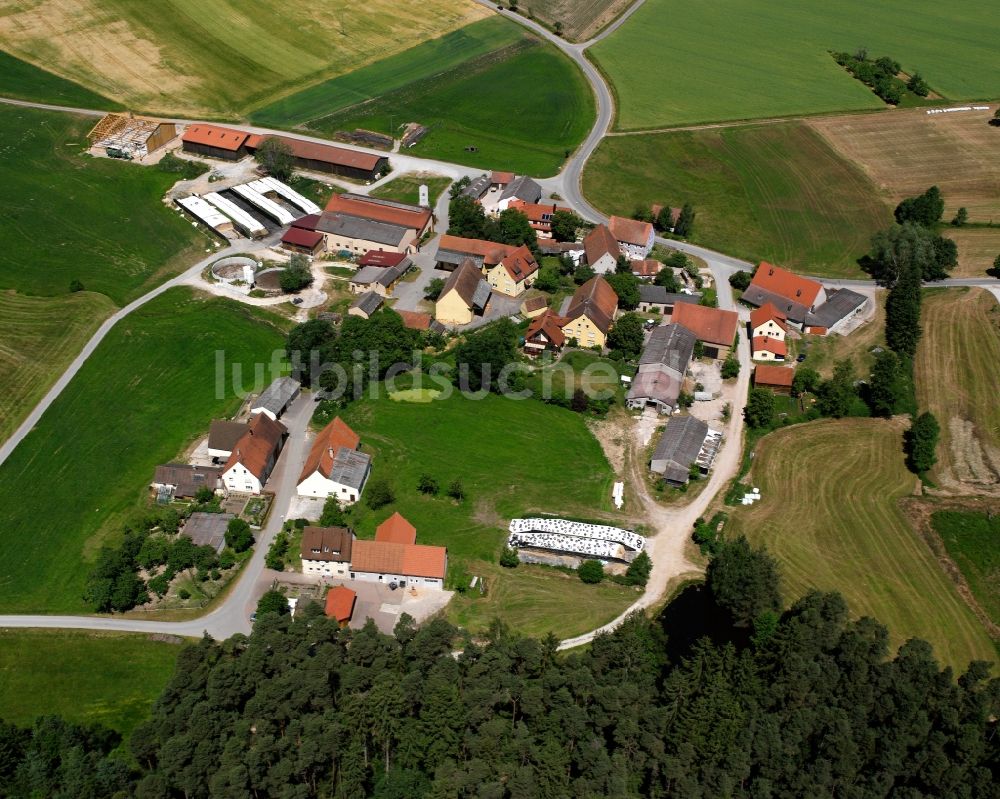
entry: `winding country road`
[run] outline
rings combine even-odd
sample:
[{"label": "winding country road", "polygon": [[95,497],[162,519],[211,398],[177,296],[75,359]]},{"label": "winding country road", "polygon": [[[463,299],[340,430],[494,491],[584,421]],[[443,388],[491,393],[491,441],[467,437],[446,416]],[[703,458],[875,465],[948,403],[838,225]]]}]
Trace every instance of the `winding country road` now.
[{"label": "winding country road", "polygon": [[[253,601],[268,579],[263,565],[267,546],[279,528],[295,488],[295,479],[304,456],[305,431],[311,407],[307,398],[302,396],[287,416],[292,435],[269,484],[276,492],[274,511],[259,538],[253,557],[223,603],[208,614],[189,621],[170,622],[150,621],[129,617],[26,615],[0,615],[0,627],[80,629],[199,636],[206,632],[216,638],[249,632]],[[675,578],[697,571],[683,553],[695,519],[704,512],[715,495],[738,471],[742,439],[742,409],[750,372],[749,344],[741,331],[738,351],[742,367],[725,441],[705,490],[688,505],[678,508],[661,507],[640,485],[636,490],[656,534],[649,541],[654,567],[645,591],[627,611],[603,627],[560,643],[560,649],[576,647],[617,626],[630,613],[656,605]],[[571,44],[532,20],[502,10],[487,0],[476,1],[509,18],[553,44],[580,68],[594,92],[597,116],[591,131],[557,176],[539,181],[550,193],[555,193],[584,218],[592,222],[606,222],[608,218],[588,203],[582,192],[581,179],[587,161],[610,130],[614,114],[613,97],[601,74],[586,56],[586,49],[615,31],[644,3],[639,0],[592,40]],[[265,246],[242,241],[216,252],[109,316],[15,432],[0,447],[0,465],[21,444],[115,324],[162,293],[195,277],[210,263],[224,255]],[[750,262],[682,241],[657,239],[667,245],[703,259],[707,263],[718,286],[720,307],[736,308],[725,280],[736,270],[754,268]],[[482,170],[395,152],[391,157],[397,170],[435,172],[454,179],[481,174]],[[105,111],[0,98],[0,104],[98,117]],[[327,139],[248,125],[232,124],[233,128],[265,135],[274,134],[327,144]],[[980,286],[996,291],[997,280],[959,278],[935,282],[933,286]],[[826,285],[871,288],[875,282],[860,280],[827,280]],[[368,148],[352,146],[348,149],[385,154]],[[193,124],[200,120],[174,119],[177,124]]]}]

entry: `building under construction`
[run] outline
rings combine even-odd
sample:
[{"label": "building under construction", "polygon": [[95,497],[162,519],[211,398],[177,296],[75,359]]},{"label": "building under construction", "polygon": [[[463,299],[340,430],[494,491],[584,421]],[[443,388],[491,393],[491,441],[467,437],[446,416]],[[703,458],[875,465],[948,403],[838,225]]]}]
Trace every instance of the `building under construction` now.
[{"label": "building under construction", "polygon": [[102,118],[87,135],[92,147],[104,148],[109,156],[121,158],[141,158],[163,146],[177,135],[176,126],[172,123],[128,114],[110,113]]}]

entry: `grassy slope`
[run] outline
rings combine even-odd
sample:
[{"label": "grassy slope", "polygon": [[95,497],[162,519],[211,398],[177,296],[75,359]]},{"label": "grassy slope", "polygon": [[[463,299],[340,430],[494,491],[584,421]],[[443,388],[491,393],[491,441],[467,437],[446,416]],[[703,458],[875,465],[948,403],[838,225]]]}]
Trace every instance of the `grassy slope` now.
[{"label": "grassy slope", "polygon": [[863,173],[838,155],[820,136],[801,122],[751,126],[606,138],[586,167],[582,184],[587,197],[605,212],[629,215],[639,206],[648,208],[653,202],[678,206],[691,201],[697,213],[692,241],[755,261],[765,259],[799,271],[829,276],[863,276],[854,261],[867,250],[872,233],[891,222],[891,212]]},{"label": "grassy slope", "polygon": [[250,5],[232,0],[217,0],[207,5],[199,0],[163,0],[153,3],[137,3],[132,0],[80,0],[74,4],[56,0],[11,0],[0,18],[0,43],[11,53],[44,66],[132,107],[146,111],[233,116],[299,87],[343,73],[486,16],[488,12],[467,0],[432,0],[393,2],[382,0],[347,0],[333,4],[299,0],[258,0]]},{"label": "grassy slope", "polygon": [[766,436],[758,446],[751,477],[765,498],[757,505],[733,513],[730,531],[742,532],[756,545],[766,545],[782,564],[785,598],[795,598],[811,588],[841,591],[854,614],[874,616],[889,627],[894,646],[916,636],[931,641],[940,660],[962,670],[970,659],[995,659],[996,651],[986,633],[935,560],[930,549],[909,526],[895,502],[912,490],[915,478],[903,466],[900,428],[888,422],[872,420],[830,420],[792,427]]},{"label": "grassy slope", "polygon": [[419,187],[427,184],[429,195],[430,208],[434,207],[438,198],[444,190],[451,182],[451,178],[436,176],[424,176],[408,173],[396,177],[392,180],[370,192],[371,196],[414,204],[419,203]]},{"label": "grassy slope", "polygon": [[76,723],[100,724],[126,735],[149,715],[152,704],[170,679],[180,647],[176,644],[152,640],[144,636],[72,631],[6,630],[0,632],[0,718],[27,727],[40,715],[56,714]]},{"label": "grassy slope", "polygon": [[0,96],[37,102],[81,108],[116,109],[119,104],[78,84],[53,74],[0,50]]},{"label": "grassy slope", "polygon": [[1000,549],[996,546],[1000,537],[1000,516],[989,517],[984,513],[945,510],[936,512],[932,516],[933,527],[941,538],[950,556],[960,568],[978,602],[994,622],[1000,623]]},{"label": "grassy slope", "polygon": [[777,0],[766,5],[750,0],[713,0],[692,4],[674,0],[649,0],[614,34],[593,47],[592,55],[613,82],[619,101],[618,124],[623,130],[723,120],[884,107],[881,101],[834,63],[827,51],[867,47],[872,56],[891,55],[908,71],[919,70],[935,89],[952,99],[994,97],[1000,89],[1000,63],[993,55],[993,44],[1000,33],[1000,21],[990,0],[971,0],[958,6],[923,0],[902,5],[849,0],[804,5],[794,0]]},{"label": "grassy slope", "polygon": [[120,306],[161,282],[169,261],[179,264],[205,239],[191,225],[161,204],[162,195],[176,180],[172,176],[124,162],[89,158],[79,155],[93,120],[66,114],[0,106],[0,152],[7,165],[0,186],[0,215],[3,219],[4,245],[0,250],[0,289],[12,288],[31,295],[64,295],[72,278],[81,279],[88,290],[103,293]]},{"label": "grassy slope", "polygon": [[21,419],[41,398],[57,374],[69,364],[102,321],[114,311],[114,305],[106,296],[89,292],[82,292],[55,298],[29,297],[10,291],[0,293],[0,388],[0,442],[8,437]]},{"label": "grassy slope", "polygon": [[793,341],[793,353],[806,352],[807,358],[801,365],[816,369],[824,378],[830,378],[837,360],[850,360],[855,366],[856,375],[860,378],[866,378],[874,361],[874,355],[870,352],[874,347],[884,346],[885,306],[886,292],[877,292],[876,297],[877,309],[873,318],[847,336],[837,335],[824,336],[812,335]]},{"label": "grassy slope", "polygon": [[172,289],[117,325],[28,437],[0,468],[0,607],[5,612],[85,612],[87,608],[81,597],[89,562],[99,542],[117,534],[122,515],[136,507],[155,465],[173,457],[216,416],[233,411],[238,403],[227,375],[223,399],[216,396],[216,351],[224,352],[226,364],[243,363],[245,376],[251,374],[250,363],[268,363],[273,349],[282,347],[282,335],[258,312],[227,300],[196,298],[189,289]]},{"label": "grassy slope", "polygon": [[[933,472],[935,479],[976,483],[974,472],[969,469],[977,459],[974,450],[993,449],[995,466],[985,474],[992,472],[994,481],[1000,468],[1000,404],[997,400],[998,368],[1000,361],[1000,309],[995,298],[985,289],[931,289],[925,292],[922,313],[923,336],[917,354],[915,375],[919,404],[934,413],[941,424],[942,434],[938,449],[938,463]],[[973,437],[955,440],[949,422],[961,423],[970,421],[974,427]]]}]

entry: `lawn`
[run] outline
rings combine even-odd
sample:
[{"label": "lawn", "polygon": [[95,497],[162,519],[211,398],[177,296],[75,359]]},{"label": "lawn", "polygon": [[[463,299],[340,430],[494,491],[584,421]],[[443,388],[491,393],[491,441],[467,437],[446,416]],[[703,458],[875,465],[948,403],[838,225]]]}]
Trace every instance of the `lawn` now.
[{"label": "lawn", "polygon": [[954,240],[958,248],[958,266],[949,273],[951,277],[973,277],[982,279],[986,278],[986,270],[992,268],[995,260],[1000,254],[1000,227],[965,227],[959,228],[949,227],[942,234]]},{"label": "lawn", "polygon": [[132,0],[9,0],[0,19],[0,46],[14,55],[69,78],[128,107],[148,112],[234,117],[289,92],[352,70],[485,17],[489,12],[468,0],[403,0],[348,0],[334,4],[297,0],[258,0],[251,5],[230,0],[216,0],[208,5],[198,0],[163,0],[153,3],[137,3]]},{"label": "lawn", "polygon": [[767,260],[797,271],[831,277],[861,277],[856,259],[867,251],[872,234],[892,221],[891,210],[862,171],[837,154],[823,138],[803,123],[790,122],[770,125],[748,125],[717,129],[606,138],[588,163],[583,176],[583,189],[588,198],[604,212],[629,215],[654,203],[677,206],[689,201],[697,211],[691,241],[753,261]]},{"label": "lawn", "polygon": [[790,602],[812,588],[842,592],[855,616],[872,616],[888,626],[893,648],[912,636],[929,640],[941,661],[962,671],[971,659],[996,660],[996,651],[988,634],[964,602],[927,545],[908,524],[897,501],[913,491],[916,478],[904,468],[902,452],[902,426],[887,420],[825,420],[779,430],[763,438],[756,449],[750,481],[761,489],[763,499],[753,507],[733,509],[726,535],[743,533],[756,545],[765,545],[782,565],[784,599]]},{"label": "lawn", "polygon": [[161,203],[162,196],[177,177],[126,162],[90,158],[81,154],[94,119],[60,113],[5,106],[0,108],[0,155],[5,161],[4,178],[0,183],[0,215],[3,219],[4,245],[0,250],[0,289],[14,289],[25,294],[50,296],[67,294],[71,280],[80,279],[88,290],[104,294],[121,306],[183,268],[197,250],[207,246],[207,237]]},{"label": "lawn", "polygon": [[1000,491],[1000,404],[997,400],[998,368],[1000,361],[1000,306],[988,290],[975,289],[937,289],[925,291],[922,312],[923,337],[917,353],[915,376],[919,406],[936,414],[942,429],[938,451],[938,463],[932,471],[932,480],[947,488]]},{"label": "lawn", "polygon": [[0,96],[37,102],[81,108],[116,109],[120,105],[73,82],[60,77],[0,50]]},{"label": "lawn", "polygon": [[978,602],[993,622],[1000,624],[1000,547],[996,546],[1000,538],[1000,515],[989,516],[983,512],[944,510],[932,514],[932,525],[944,544],[950,556],[960,568]]},{"label": "lawn", "polygon": [[310,121],[306,126],[320,135],[332,136],[338,131],[363,128],[397,136],[399,125],[416,121],[430,128],[429,134],[407,152],[413,155],[488,169],[500,168],[541,177],[553,175],[561,168],[567,154],[575,149],[588,133],[596,113],[592,91],[575,64],[553,47],[534,38],[523,37],[514,45],[464,62],[447,70],[413,80],[401,87],[372,96],[372,100]]},{"label": "lawn", "polygon": [[8,438],[20,421],[41,398],[59,373],[70,363],[103,320],[113,312],[114,304],[104,295],[88,292],[81,292],[58,297],[30,297],[11,291],[0,292],[0,415],[0,442]]},{"label": "lawn", "polygon": [[[207,299],[179,287],[166,292],[116,325],[29,435],[0,468],[0,610],[10,613],[87,612],[82,593],[88,568],[100,543],[117,537],[124,518],[141,504],[155,465],[175,457],[191,440],[205,431],[211,419],[234,411],[240,402],[227,368],[242,364],[244,391],[252,390],[253,363],[270,364],[272,352],[283,347],[283,336],[268,314],[224,299]],[[217,357],[223,358],[228,371],[217,386]]]},{"label": "lawn", "polygon": [[709,0],[693,4],[675,0],[648,0],[619,30],[593,47],[590,52],[612,83],[618,100],[618,128],[630,130],[738,119],[746,119],[885,107],[880,99],[835,63],[827,51],[866,48],[872,56],[891,55],[909,72],[919,71],[936,91],[954,100],[992,97],[1000,93],[1000,62],[995,57],[995,42],[1000,34],[1000,19],[991,0],[970,0],[959,5],[920,0],[906,4],[842,0],[804,5],[796,0],[778,0],[764,5],[754,0]]},{"label": "lawn", "polygon": [[149,715],[152,705],[171,677],[180,648],[178,644],[137,635],[51,630],[6,630],[0,631],[0,719],[29,727],[38,715],[57,714],[75,723],[98,724],[114,729],[126,736]]},{"label": "lawn", "polygon": [[553,29],[557,24],[562,24],[562,36],[570,41],[579,42],[589,40],[621,14],[625,12],[632,4],[629,0],[551,0],[540,6],[531,6],[530,10],[534,17]]},{"label": "lawn", "polygon": [[827,336],[807,335],[792,342],[792,354],[804,352],[808,355],[801,366],[815,368],[823,378],[831,378],[836,361],[847,359],[854,364],[857,378],[866,378],[870,373],[875,357],[871,350],[876,347],[885,345],[884,336],[886,291],[876,293],[876,310],[873,318],[846,336],[833,334]]},{"label": "lawn", "polygon": [[419,186],[424,185],[428,186],[430,208],[434,208],[440,195],[451,184],[451,179],[446,177],[419,173],[407,173],[398,176],[370,192],[371,196],[413,204],[419,204]]}]

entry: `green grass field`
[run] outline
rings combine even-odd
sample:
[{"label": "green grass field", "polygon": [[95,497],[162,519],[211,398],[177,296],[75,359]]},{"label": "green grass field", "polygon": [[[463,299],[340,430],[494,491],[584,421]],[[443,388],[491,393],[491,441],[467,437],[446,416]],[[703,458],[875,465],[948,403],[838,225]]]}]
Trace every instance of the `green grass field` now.
[{"label": "green grass field", "polygon": [[88,292],[81,292],[58,297],[29,297],[12,291],[0,292],[0,423],[0,442],[9,436],[23,417],[41,398],[54,379],[73,359],[104,318],[113,313],[114,305],[105,295]]},{"label": "green grass field", "polygon": [[0,631],[0,719],[29,727],[37,716],[55,714],[75,723],[100,724],[126,735],[149,715],[153,703],[171,677],[180,648],[178,644],[153,640],[145,636],[89,632],[46,630],[7,630]]},{"label": "green grass field", "polygon": [[0,215],[3,219],[4,245],[0,250],[0,289],[13,289],[31,295],[61,295],[67,293],[71,279],[80,279],[88,290],[105,294],[120,306],[142,294],[185,265],[197,247],[207,246],[208,239],[160,201],[176,178],[151,168],[105,159],[94,159],[81,155],[87,144],[85,136],[95,120],[61,113],[0,106],[0,152],[6,165],[0,187]]},{"label": "green grass field", "polygon": [[225,364],[243,364],[245,388],[250,391],[254,363],[269,364],[272,351],[283,346],[283,337],[269,315],[227,300],[205,299],[186,289],[172,289],[125,319],[114,328],[29,435],[0,468],[0,607],[5,612],[87,612],[82,596],[88,565],[100,543],[119,534],[124,516],[140,505],[155,465],[176,456],[188,442],[207,429],[210,419],[234,411],[239,403],[227,373],[221,399],[216,384],[216,352],[224,352]]},{"label": "green grass field", "polygon": [[795,270],[831,277],[863,276],[855,261],[868,250],[871,234],[892,222],[891,211],[869,179],[859,169],[838,155],[811,127],[801,123],[787,123],[606,138],[586,166],[582,184],[587,197],[604,212],[630,215],[638,207],[648,208],[653,203],[678,206],[689,201],[697,212],[691,241],[754,261],[767,260]]},{"label": "green grass field", "polygon": [[929,640],[941,661],[962,671],[971,659],[996,660],[996,650],[982,625],[961,598],[930,549],[907,522],[896,501],[912,492],[916,478],[903,465],[901,426],[887,421],[848,419],[798,425],[767,435],[758,445],[751,473],[751,484],[760,487],[764,499],[752,507],[733,510],[726,535],[744,534],[756,545],[766,545],[782,566],[784,596],[788,602],[812,588],[841,591],[855,616],[873,616],[889,627],[893,647],[914,636]]},{"label": "green grass field", "polygon": [[121,106],[119,104],[88,89],[4,52],[0,50],[0,96],[17,99],[81,108],[94,108],[112,110]]},{"label": "green grass field", "polygon": [[932,516],[932,525],[942,540],[950,556],[960,568],[978,602],[995,623],[1000,623],[1000,548],[996,545],[1000,538],[1000,517],[979,512],[945,510],[935,512]]},{"label": "green grass field", "polygon": [[920,0],[903,5],[849,0],[804,5],[794,0],[780,0],[766,4],[748,0],[711,0],[692,4],[674,0],[649,0],[620,28],[589,51],[613,85],[618,101],[618,128],[631,130],[719,121],[885,107],[871,91],[835,63],[827,51],[866,48],[873,56],[890,55],[908,72],[918,70],[936,91],[955,100],[995,97],[1000,91],[1000,61],[994,57],[994,44],[1000,33],[1000,19],[991,0],[970,0],[959,5]]},{"label": "green grass field", "polygon": [[208,4],[194,0],[164,0],[154,3],[136,3],[131,0],[8,0],[0,17],[0,45],[8,52],[80,83],[135,110],[193,115],[239,116],[251,108],[308,85],[351,70],[482,18],[489,12],[467,0],[434,0],[391,2],[384,0],[345,0],[334,5],[303,0],[256,0],[251,7],[233,0],[217,0]]},{"label": "green grass field", "polygon": [[438,198],[451,182],[451,178],[431,175],[419,175],[412,173],[408,173],[397,176],[387,183],[370,192],[371,196],[414,204],[419,203],[419,188],[422,184],[428,187],[430,207],[434,208]]}]

